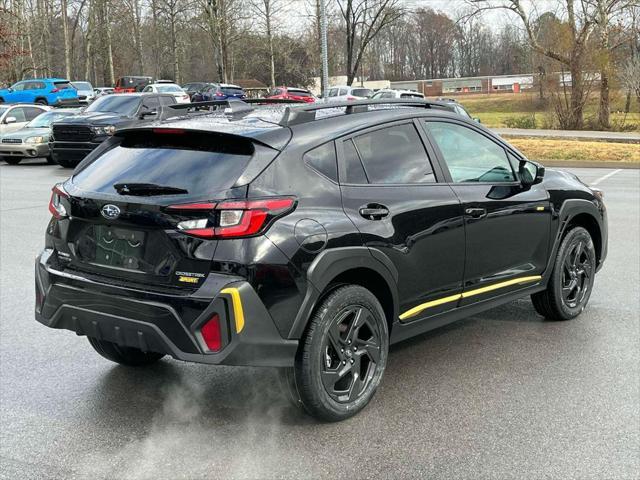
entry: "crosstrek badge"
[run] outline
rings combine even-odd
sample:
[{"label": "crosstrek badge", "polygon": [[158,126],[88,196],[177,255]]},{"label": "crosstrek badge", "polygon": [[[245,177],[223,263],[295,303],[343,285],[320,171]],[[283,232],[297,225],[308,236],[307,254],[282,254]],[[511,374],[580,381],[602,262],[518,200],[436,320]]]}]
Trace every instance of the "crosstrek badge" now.
[{"label": "crosstrek badge", "polygon": [[204,274],[200,273],[192,272],[186,272],[178,271],[174,273],[179,276],[178,281],[184,283],[188,283],[197,284],[201,278],[204,278]]}]

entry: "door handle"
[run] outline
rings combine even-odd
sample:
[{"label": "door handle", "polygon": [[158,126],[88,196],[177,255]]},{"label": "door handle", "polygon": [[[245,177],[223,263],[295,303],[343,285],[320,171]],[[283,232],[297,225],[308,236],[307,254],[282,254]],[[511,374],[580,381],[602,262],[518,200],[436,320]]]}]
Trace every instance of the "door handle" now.
[{"label": "door handle", "polygon": [[466,208],[465,213],[469,216],[473,218],[481,218],[485,216],[486,216],[487,212],[485,208]]},{"label": "door handle", "polygon": [[389,210],[385,206],[375,204],[377,205],[369,205],[362,207],[359,211],[360,215],[365,218],[371,220],[377,220],[381,219],[385,217],[389,214]]}]

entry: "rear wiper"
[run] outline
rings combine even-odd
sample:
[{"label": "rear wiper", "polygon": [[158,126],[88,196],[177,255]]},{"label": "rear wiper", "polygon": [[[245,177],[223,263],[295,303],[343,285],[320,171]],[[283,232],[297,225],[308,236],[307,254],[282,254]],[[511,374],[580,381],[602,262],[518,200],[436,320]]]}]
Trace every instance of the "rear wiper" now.
[{"label": "rear wiper", "polygon": [[147,196],[156,195],[170,195],[187,194],[188,190],[176,187],[147,183],[117,183],[112,186],[121,195]]}]

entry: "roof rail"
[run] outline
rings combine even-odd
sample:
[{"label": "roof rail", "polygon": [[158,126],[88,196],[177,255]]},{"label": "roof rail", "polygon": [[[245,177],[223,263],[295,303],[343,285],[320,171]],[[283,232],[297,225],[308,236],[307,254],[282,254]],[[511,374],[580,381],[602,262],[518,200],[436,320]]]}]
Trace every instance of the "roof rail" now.
[{"label": "roof rail", "polygon": [[424,99],[366,99],[362,100],[329,102],[308,104],[287,108],[283,117],[280,123],[283,126],[290,126],[310,122],[316,120],[316,112],[321,110],[339,108],[345,108],[345,114],[349,114],[360,113],[369,111],[369,106],[382,106],[387,105],[394,106],[407,107],[430,108],[443,110],[451,112],[455,112],[454,108],[450,105],[444,102],[433,101]]},{"label": "roof rail", "polygon": [[246,113],[255,109],[250,105],[257,104],[261,105],[276,104],[288,104],[301,103],[300,101],[285,99],[274,99],[260,98],[244,99],[230,98],[222,100],[216,100],[188,103],[168,105],[162,108],[158,120],[163,120],[174,117],[192,113],[201,114],[206,114],[219,109],[219,107],[225,107],[225,113],[232,114]]}]

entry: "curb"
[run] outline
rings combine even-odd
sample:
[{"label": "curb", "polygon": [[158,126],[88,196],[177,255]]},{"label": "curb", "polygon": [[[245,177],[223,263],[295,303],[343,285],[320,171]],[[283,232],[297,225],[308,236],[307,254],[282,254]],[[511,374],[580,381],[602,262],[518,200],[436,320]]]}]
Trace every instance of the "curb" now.
[{"label": "curb", "polygon": [[595,168],[618,169],[640,169],[640,162],[594,161],[575,161],[569,160],[565,161],[555,160],[534,160],[547,167],[559,167],[582,168]]}]

